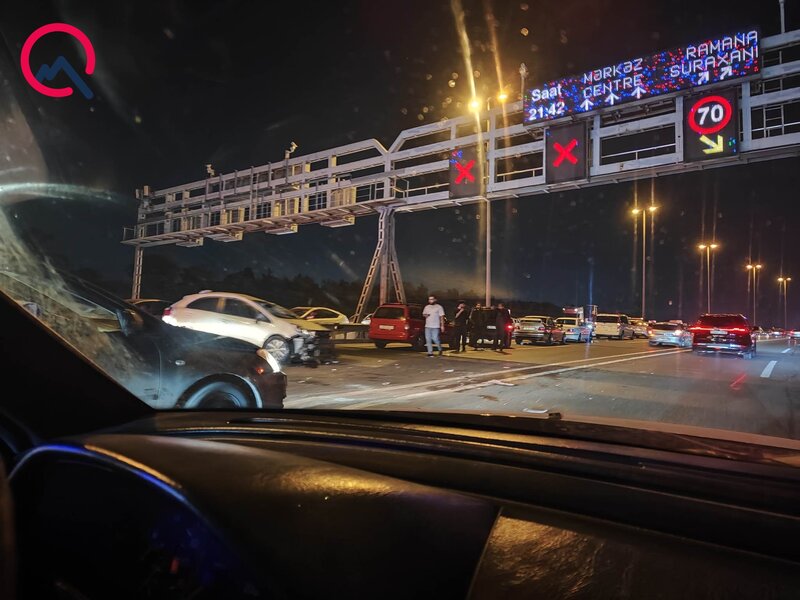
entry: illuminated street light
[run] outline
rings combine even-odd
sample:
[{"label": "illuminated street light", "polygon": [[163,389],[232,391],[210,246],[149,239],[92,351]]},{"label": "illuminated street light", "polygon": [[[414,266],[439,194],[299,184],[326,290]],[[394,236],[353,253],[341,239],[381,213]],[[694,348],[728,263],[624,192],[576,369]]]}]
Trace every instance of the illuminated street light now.
[{"label": "illuminated street light", "polygon": [[707,281],[706,285],[707,289],[707,313],[711,313],[711,281],[710,258],[711,251],[716,249],[720,246],[715,242],[710,243],[702,243],[698,244],[698,249],[706,252],[706,259]]},{"label": "illuminated street light", "polygon": [[753,280],[752,284],[753,296],[753,301],[752,324],[756,326],[757,302],[757,277],[758,273],[763,267],[761,263],[755,264],[750,263],[745,266],[748,272],[748,286],[750,283],[749,279],[751,272]]},{"label": "illuminated street light", "polygon": [[481,101],[477,98],[473,98],[468,104],[469,108],[472,112],[478,112],[480,109],[481,105]]},{"label": "illuminated street light", "polygon": [[502,103],[506,102],[508,98],[508,94],[504,91],[500,91],[497,96],[497,100],[501,103]]},{"label": "illuminated street light", "polygon": [[650,205],[646,211],[644,208],[634,207],[630,212],[638,219],[638,214],[642,213],[642,281],[641,304],[641,318],[645,320],[646,296],[646,282],[647,260],[646,251],[647,243],[646,239],[647,235],[646,221],[648,211],[651,215],[651,219],[654,218],[654,214],[658,207],[654,205]]},{"label": "illuminated street light", "polygon": [[788,287],[789,282],[793,279],[790,277],[779,276],[777,280],[779,284],[779,294],[782,289],[784,308],[784,330],[786,330],[788,326],[787,311]]}]

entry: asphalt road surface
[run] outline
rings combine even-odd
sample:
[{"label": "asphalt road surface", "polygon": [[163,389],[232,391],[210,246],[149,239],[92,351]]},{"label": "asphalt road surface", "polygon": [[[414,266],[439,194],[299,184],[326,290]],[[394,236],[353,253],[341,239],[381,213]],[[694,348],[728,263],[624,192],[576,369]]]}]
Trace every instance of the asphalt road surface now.
[{"label": "asphalt road surface", "polygon": [[380,350],[365,344],[342,344],[337,362],[315,368],[292,367],[288,370],[289,388],[285,408],[324,408],[441,411],[473,411],[534,416],[545,410],[561,412],[565,419],[572,415],[673,423],[789,438],[800,439],[800,346],[783,339],[759,341],[757,356],[751,360],[729,355],[695,355],[689,350],[669,347],[651,348],[645,340],[609,340],[553,346],[515,346],[501,354],[488,350],[432,357],[400,346]]}]

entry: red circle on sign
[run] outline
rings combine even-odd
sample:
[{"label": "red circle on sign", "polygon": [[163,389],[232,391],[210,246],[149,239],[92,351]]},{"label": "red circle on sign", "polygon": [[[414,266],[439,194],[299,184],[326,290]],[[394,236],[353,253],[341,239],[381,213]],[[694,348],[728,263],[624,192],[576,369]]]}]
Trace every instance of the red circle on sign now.
[{"label": "red circle on sign", "polygon": [[[715,133],[723,129],[731,121],[733,110],[731,104],[726,98],[718,95],[714,95],[705,97],[696,102],[691,108],[688,115],[688,123],[691,129],[702,135],[706,135]],[[704,127],[696,122],[696,116],[699,108],[707,104],[718,103],[723,107],[724,114],[722,119],[718,122],[708,127]]]}]

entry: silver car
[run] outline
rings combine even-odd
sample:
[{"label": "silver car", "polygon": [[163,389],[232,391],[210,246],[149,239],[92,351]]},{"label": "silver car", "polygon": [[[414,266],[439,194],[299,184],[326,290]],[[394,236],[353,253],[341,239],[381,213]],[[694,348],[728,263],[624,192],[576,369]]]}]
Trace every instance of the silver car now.
[{"label": "silver car", "polygon": [[692,334],[684,325],[675,323],[663,322],[658,322],[651,325],[648,329],[649,344],[653,346],[665,345],[681,347],[682,348],[691,347],[692,343]]}]

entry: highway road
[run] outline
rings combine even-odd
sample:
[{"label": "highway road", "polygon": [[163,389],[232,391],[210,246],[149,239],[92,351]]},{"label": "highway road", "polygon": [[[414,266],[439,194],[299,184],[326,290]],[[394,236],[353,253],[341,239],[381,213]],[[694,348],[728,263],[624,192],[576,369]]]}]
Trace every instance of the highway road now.
[{"label": "highway road", "polygon": [[645,340],[607,340],[560,346],[516,346],[502,354],[487,350],[433,357],[400,346],[381,350],[365,344],[341,344],[337,363],[312,368],[295,367],[288,369],[289,387],[285,408],[324,408],[441,411],[473,411],[535,416],[545,410],[560,412],[567,420],[571,415],[662,422],[800,439],[800,347],[780,339],[759,342],[758,354],[752,361],[729,355],[696,355],[685,349],[649,347]]}]

